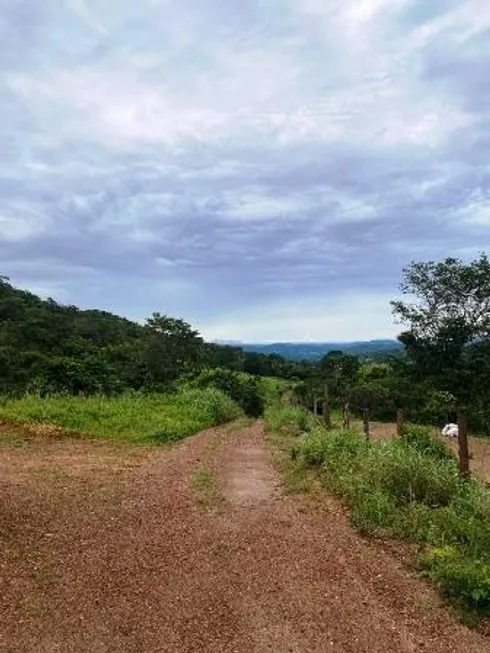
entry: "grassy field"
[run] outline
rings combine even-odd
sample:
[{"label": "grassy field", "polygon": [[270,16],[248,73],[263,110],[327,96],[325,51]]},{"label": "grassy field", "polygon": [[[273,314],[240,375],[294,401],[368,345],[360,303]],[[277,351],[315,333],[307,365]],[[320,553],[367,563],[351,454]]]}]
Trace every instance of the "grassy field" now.
[{"label": "grassy field", "polygon": [[314,471],[325,489],[341,498],[349,508],[352,522],[360,532],[371,535],[409,540],[418,547],[420,570],[436,582],[445,596],[450,599],[466,619],[490,615],[490,491],[479,480],[463,481],[459,476],[456,458],[442,441],[434,441],[424,427],[408,426],[404,440],[366,441],[358,431],[326,430],[301,410],[286,407],[270,410],[267,416],[267,425],[270,436],[288,443],[289,463],[283,463],[288,478],[301,478],[301,471]]},{"label": "grassy field", "polygon": [[215,389],[183,390],[175,394],[161,394],[145,395],[132,393],[112,398],[102,397],[47,397],[29,396],[19,399],[4,399],[0,405],[0,422],[33,426],[48,425],[60,428],[66,432],[83,434],[91,437],[137,443],[162,443],[179,440],[206,428],[230,421],[243,415],[241,410],[229,397]]}]

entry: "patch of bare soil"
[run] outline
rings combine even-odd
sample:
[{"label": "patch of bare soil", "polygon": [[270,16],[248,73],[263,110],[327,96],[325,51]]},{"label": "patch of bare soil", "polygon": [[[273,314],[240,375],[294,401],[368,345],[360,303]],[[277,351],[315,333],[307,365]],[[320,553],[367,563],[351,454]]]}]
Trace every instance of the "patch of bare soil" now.
[{"label": "patch of bare soil", "polygon": [[[98,652],[190,653],[207,651],[215,653],[310,652],[361,653],[430,651],[434,653],[490,653],[490,641],[454,622],[431,588],[406,573],[392,556],[358,537],[350,528],[345,513],[334,500],[284,496],[269,461],[260,423],[226,435],[226,428],[205,432],[166,452],[146,452],[132,468],[114,475],[110,464],[94,470],[92,462],[82,464],[83,453],[74,465],[65,461],[68,469],[91,469],[87,474],[78,474],[62,493],[52,479],[32,484],[7,481],[2,486],[16,505],[31,500],[33,511],[25,513],[24,532],[3,534],[1,557],[0,650],[5,653]],[[191,479],[204,464],[225,499],[211,511],[198,502]],[[76,510],[51,510],[61,494]],[[10,544],[23,544],[20,556]],[[85,442],[87,461],[91,457],[90,445]]]}]

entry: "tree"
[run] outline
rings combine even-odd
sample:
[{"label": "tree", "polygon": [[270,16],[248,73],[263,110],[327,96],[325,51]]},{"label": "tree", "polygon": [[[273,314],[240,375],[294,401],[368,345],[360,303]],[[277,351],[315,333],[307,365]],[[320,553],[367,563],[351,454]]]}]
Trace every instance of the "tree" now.
[{"label": "tree", "polygon": [[448,258],[441,262],[414,262],[404,270],[404,279],[400,287],[403,294],[413,296],[415,301],[411,302],[395,301],[391,302],[394,314],[401,322],[409,325],[409,331],[415,337],[434,342],[447,337],[463,346],[469,342],[490,336],[490,261],[486,254],[481,254],[479,258],[468,264],[454,258]]},{"label": "tree", "polygon": [[201,370],[205,357],[204,342],[198,331],[194,329],[182,319],[168,317],[155,312],[147,321],[146,325],[147,331],[147,340],[144,352],[144,359],[148,369],[150,386],[165,386],[181,377],[189,376]]},{"label": "tree", "polygon": [[458,259],[448,258],[441,262],[414,262],[404,270],[404,279],[400,287],[402,294],[411,296],[411,301],[406,302],[399,300],[391,302],[394,315],[402,323],[407,325],[408,329],[400,335],[399,339],[405,346],[408,357],[407,367],[418,379],[431,380],[436,388],[452,392],[458,399],[467,401],[475,385],[469,384],[466,366],[470,347],[490,338],[490,261],[484,253],[479,258],[467,264]]},{"label": "tree", "polygon": [[320,363],[321,378],[329,383],[329,388],[335,397],[340,399],[345,396],[349,389],[356,382],[360,367],[360,362],[358,357],[343,353],[342,351],[329,351],[322,359]]}]

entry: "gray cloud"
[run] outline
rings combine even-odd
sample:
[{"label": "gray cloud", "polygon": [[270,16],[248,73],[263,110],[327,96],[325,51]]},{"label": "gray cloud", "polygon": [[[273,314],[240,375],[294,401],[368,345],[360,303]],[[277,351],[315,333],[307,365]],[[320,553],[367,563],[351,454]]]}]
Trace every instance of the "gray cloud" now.
[{"label": "gray cloud", "polygon": [[[284,319],[283,338],[309,333],[307,309],[337,302],[361,302],[368,296],[387,302],[383,319],[366,317],[366,336],[385,334],[391,329],[387,299],[395,293],[402,267],[413,259],[439,258],[448,255],[472,256],[479,251],[490,227],[489,99],[485,73],[490,63],[490,10],[474,11],[477,2],[398,3],[291,0],[286,4],[253,2],[239,8],[218,0],[203,5],[195,0],[169,6],[152,2],[101,4],[90,0],[73,0],[60,7],[27,1],[7,3],[0,22],[0,228],[1,271],[18,283],[69,302],[105,307],[132,317],[142,317],[157,309],[184,316],[214,335],[234,328],[253,337],[264,336],[256,321],[275,308],[271,331],[300,304],[304,321]],[[314,318],[317,337],[339,337],[338,322]]]}]

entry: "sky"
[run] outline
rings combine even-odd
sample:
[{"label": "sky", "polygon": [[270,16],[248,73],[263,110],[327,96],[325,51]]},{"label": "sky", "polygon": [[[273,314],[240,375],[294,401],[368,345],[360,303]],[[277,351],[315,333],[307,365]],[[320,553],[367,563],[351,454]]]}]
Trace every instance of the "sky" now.
[{"label": "sky", "polygon": [[141,321],[156,311],[192,322],[206,338],[251,341],[353,340],[392,337],[402,328],[393,322],[388,301],[397,295],[403,268],[413,260],[437,260],[453,255],[468,261],[490,246],[490,2],[484,0],[161,0],[0,0],[0,274],[8,275],[13,284],[64,303],[104,309]]}]

